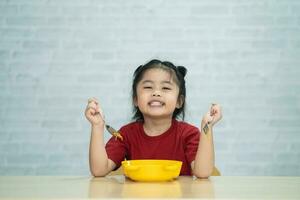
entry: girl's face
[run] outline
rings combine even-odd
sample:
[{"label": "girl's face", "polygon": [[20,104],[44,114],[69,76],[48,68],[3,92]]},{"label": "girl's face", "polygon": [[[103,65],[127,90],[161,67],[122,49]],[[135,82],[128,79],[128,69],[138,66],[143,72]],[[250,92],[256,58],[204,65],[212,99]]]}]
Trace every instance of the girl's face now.
[{"label": "girl's face", "polygon": [[168,117],[172,118],[173,113],[176,108],[180,108],[182,103],[180,101],[178,97],[179,93],[179,89],[177,85],[173,79],[170,73],[162,69],[158,68],[153,68],[148,70],[144,73],[143,77],[137,85],[137,97],[134,101],[135,106],[137,106],[143,115],[144,117],[157,118],[163,118]]}]

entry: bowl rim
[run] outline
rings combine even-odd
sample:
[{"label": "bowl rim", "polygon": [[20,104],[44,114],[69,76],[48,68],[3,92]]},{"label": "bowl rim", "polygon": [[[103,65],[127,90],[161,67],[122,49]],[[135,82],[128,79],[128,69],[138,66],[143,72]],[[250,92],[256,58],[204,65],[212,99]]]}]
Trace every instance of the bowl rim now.
[{"label": "bowl rim", "polygon": [[[122,166],[124,164],[152,164],[154,165],[155,164],[182,164],[183,162],[178,160],[174,160],[162,159],[134,159],[132,160],[125,160],[121,162]],[[147,163],[148,162],[154,162],[152,163]],[[141,162],[139,163],[134,163],[136,162]],[[163,163],[158,163],[161,162]],[[144,161],[145,163],[143,163]]]}]

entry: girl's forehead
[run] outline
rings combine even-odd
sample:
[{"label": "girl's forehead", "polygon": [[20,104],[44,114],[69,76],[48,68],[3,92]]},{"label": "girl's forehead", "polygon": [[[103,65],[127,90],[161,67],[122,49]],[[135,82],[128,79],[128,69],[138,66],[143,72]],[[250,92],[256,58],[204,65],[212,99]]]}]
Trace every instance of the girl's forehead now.
[{"label": "girl's forehead", "polygon": [[143,75],[142,80],[161,80],[173,82],[175,81],[174,78],[174,74],[171,73],[173,72],[164,69],[158,68],[152,68],[147,70],[146,70]]}]

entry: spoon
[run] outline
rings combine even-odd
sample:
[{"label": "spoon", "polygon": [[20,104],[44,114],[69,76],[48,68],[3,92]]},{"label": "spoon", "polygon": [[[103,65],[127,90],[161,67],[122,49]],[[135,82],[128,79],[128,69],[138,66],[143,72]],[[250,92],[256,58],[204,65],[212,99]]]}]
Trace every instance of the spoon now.
[{"label": "spoon", "polygon": [[121,134],[113,128],[110,126],[106,124],[107,125],[105,125],[107,130],[111,135],[115,137],[115,139],[116,139],[120,138],[118,139],[123,140],[123,138]]}]

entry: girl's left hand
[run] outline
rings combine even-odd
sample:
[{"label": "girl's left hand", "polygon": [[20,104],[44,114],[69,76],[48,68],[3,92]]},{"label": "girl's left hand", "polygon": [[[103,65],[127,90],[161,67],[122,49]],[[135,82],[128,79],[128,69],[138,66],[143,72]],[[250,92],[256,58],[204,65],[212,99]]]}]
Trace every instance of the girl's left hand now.
[{"label": "girl's left hand", "polygon": [[203,118],[202,123],[203,127],[206,123],[210,123],[209,124],[211,127],[215,125],[220,119],[221,121],[222,115],[221,106],[218,104],[212,104],[210,109]]}]

